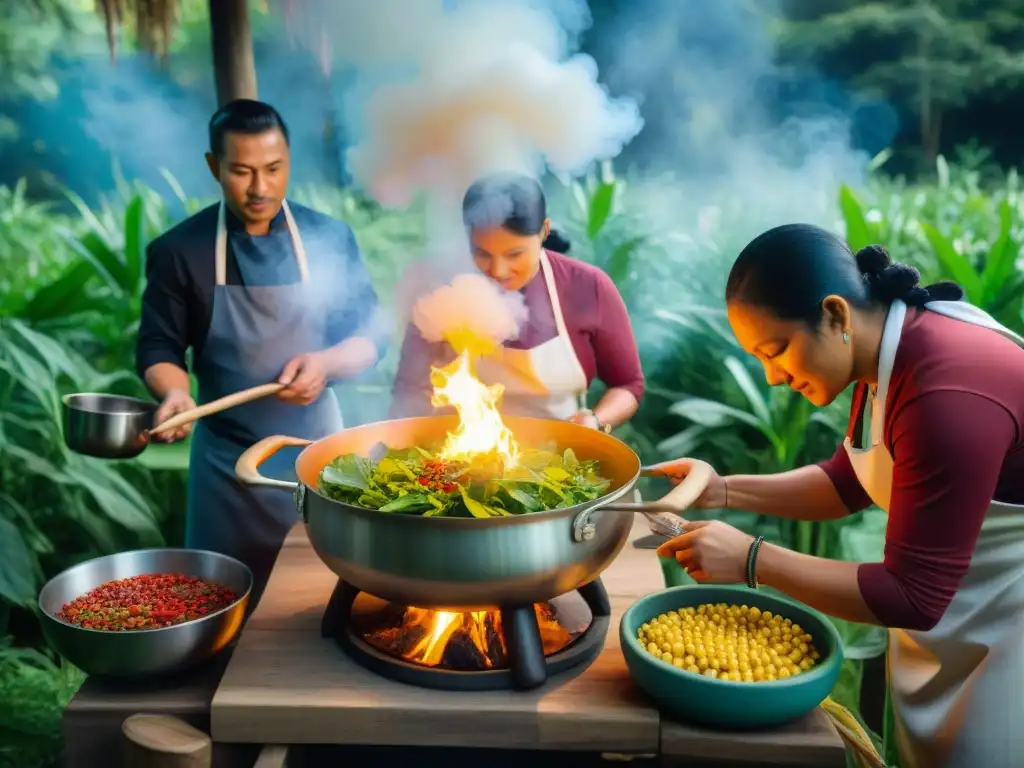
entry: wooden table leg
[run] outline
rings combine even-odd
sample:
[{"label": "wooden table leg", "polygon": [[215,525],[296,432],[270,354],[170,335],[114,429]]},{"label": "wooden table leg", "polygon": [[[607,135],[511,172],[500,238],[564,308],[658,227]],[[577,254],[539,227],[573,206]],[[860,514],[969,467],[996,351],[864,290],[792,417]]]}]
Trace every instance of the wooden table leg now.
[{"label": "wooden table leg", "polygon": [[288,768],[288,746],[284,745],[265,745],[261,751],[253,768]]},{"label": "wooden table leg", "polygon": [[151,714],[136,714],[127,718],[122,725],[125,768],[212,768],[212,741],[209,736],[180,719],[172,716]]}]

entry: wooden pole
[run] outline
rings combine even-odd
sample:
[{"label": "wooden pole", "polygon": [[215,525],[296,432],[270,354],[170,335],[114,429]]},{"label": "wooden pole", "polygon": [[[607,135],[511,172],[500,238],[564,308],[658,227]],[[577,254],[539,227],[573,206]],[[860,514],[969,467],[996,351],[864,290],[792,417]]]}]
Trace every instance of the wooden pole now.
[{"label": "wooden pole", "polygon": [[176,717],[150,714],[136,714],[127,718],[122,725],[124,768],[212,768],[212,740],[208,735]]},{"label": "wooden pole", "polygon": [[212,48],[218,107],[238,98],[257,99],[257,83],[254,59],[252,35],[246,0],[208,0]]}]

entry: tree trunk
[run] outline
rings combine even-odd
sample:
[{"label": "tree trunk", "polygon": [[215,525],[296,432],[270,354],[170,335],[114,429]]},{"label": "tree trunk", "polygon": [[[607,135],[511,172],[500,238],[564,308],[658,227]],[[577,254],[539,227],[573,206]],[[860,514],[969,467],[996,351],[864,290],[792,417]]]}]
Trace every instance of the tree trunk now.
[{"label": "tree trunk", "polygon": [[257,99],[257,85],[251,29],[246,0],[209,0],[210,27],[218,107],[238,98]]},{"label": "tree trunk", "polygon": [[929,172],[934,171],[941,143],[942,112],[935,104],[933,98],[931,78],[931,33],[925,30],[918,37],[917,48],[921,68],[918,87],[919,107],[919,134],[924,154],[925,170]]},{"label": "tree trunk", "polygon": [[941,147],[943,112],[939,109],[933,107],[930,114],[930,119],[924,130],[923,141],[925,155],[928,165],[929,170],[934,171]]}]

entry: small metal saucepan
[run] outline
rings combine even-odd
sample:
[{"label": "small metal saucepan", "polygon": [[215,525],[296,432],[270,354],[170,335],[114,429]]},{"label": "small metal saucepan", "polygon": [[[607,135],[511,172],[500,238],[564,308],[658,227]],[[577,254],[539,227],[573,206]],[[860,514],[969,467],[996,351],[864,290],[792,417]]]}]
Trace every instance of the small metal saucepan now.
[{"label": "small metal saucepan", "polygon": [[67,446],[76,453],[104,459],[126,459],[135,457],[144,450],[152,436],[192,423],[201,418],[280,392],[285,386],[276,382],[254,387],[179,413],[156,426],[153,424],[158,404],[135,398],[105,394],[86,393],[67,395],[62,400],[64,435]]}]

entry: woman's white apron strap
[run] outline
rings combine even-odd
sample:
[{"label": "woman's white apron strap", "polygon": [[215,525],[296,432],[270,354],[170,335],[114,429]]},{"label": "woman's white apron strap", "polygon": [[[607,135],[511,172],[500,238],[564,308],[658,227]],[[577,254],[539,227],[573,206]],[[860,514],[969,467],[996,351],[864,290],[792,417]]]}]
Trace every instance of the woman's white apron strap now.
[{"label": "woman's white apron strap", "polygon": [[559,338],[563,341],[563,347],[566,342],[571,353],[567,356],[567,360],[575,374],[575,381],[582,383],[582,387],[576,391],[576,399],[577,410],[586,408],[586,401],[587,377],[573,347],[567,327],[549,258],[544,250],[540,252],[540,264],[546,284],[555,320]]},{"label": "woman's white apron strap", "polygon": [[870,426],[871,424],[870,438],[872,447],[882,443],[884,427],[885,408],[891,375],[907,310],[906,304],[900,300],[892,304],[885,323],[880,348],[878,378],[875,397],[872,404]]},{"label": "woman's white apron strap", "polygon": [[559,419],[568,419],[584,406],[588,381],[569,335],[550,262],[543,250],[540,257],[540,274],[533,279],[544,278],[556,326],[557,333],[553,338],[529,350],[503,348],[496,357],[481,358],[477,364],[477,372],[482,381],[490,385],[500,383],[506,388],[502,401],[502,410],[510,414]]}]

